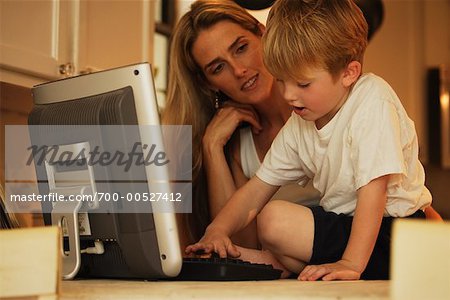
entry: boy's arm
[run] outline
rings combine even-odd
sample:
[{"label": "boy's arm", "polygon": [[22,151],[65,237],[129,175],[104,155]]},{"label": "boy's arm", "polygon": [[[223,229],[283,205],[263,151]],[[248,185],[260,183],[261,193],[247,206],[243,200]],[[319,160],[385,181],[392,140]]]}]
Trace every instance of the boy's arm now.
[{"label": "boy's arm", "polygon": [[350,236],[348,243],[341,260],[335,263],[315,266],[307,266],[302,272],[298,278],[302,280],[316,280],[320,278],[324,280],[334,280],[338,279],[353,280],[359,279],[361,274],[365,269],[373,250],[379,231],[387,199],[386,193],[389,175],[386,175],[373,180],[358,190],[358,198]]},{"label": "boy's arm", "polygon": [[235,193],[216,217],[213,221],[207,228],[205,234],[198,243],[191,245],[186,248],[186,253],[195,252],[202,249],[208,253],[213,251],[218,253],[222,257],[226,257],[228,253],[235,258],[240,255],[230,240],[230,236],[247,226],[257,215],[268,201],[278,189],[280,187],[270,185],[255,176],[250,180]]},{"label": "boy's arm", "polygon": [[377,178],[358,190],[358,200],[352,225],[352,229],[346,249],[343,255],[342,260],[349,263],[351,267],[360,273],[364,271],[374,248],[379,232],[387,199],[386,193],[389,175]]}]

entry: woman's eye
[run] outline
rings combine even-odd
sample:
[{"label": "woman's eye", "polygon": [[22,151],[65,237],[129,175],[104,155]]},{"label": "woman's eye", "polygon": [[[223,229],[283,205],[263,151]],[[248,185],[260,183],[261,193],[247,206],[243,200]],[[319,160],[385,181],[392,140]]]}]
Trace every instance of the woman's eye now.
[{"label": "woman's eye", "polygon": [[223,64],[219,64],[212,69],[212,73],[215,74],[219,73],[223,68]]},{"label": "woman's eye", "polygon": [[248,45],[246,42],[245,44],[243,44],[237,48],[237,52],[239,53],[245,51],[247,49]]}]

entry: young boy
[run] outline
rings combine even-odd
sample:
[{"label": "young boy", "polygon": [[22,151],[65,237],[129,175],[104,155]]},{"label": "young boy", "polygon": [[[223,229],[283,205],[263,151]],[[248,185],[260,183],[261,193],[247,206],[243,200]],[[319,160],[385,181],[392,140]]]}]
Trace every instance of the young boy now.
[{"label": "young boy", "polygon": [[[424,184],[424,170],[418,159],[418,144],[413,122],[408,117],[399,99],[387,83],[373,74],[361,74],[363,57],[367,42],[367,25],[361,12],[352,0],[278,0],[271,10],[263,40],[265,64],[274,76],[285,99],[293,108],[293,114],[278,135],[255,177],[235,193],[228,203],[207,229],[203,238],[196,244],[187,247],[186,252],[201,250],[218,252],[221,257],[240,255],[229,238],[257,216],[258,234],[263,248],[269,250],[290,271],[300,273],[299,280],[370,279],[387,279],[389,274],[390,238],[392,220],[398,217],[424,217],[423,209],[431,204],[431,196]],[[309,208],[283,201],[268,201],[280,186],[293,181],[305,184],[310,178],[321,193],[320,207]]]}]

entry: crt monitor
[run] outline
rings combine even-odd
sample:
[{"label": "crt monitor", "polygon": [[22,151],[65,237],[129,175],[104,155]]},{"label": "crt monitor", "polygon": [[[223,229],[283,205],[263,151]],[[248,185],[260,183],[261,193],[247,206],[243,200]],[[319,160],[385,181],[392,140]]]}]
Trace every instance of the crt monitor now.
[{"label": "crt monitor", "polygon": [[42,205],[46,225],[59,225],[64,229],[63,258],[63,277],[67,279],[78,277],[122,278],[142,278],[155,279],[177,276],[181,269],[182,260],[175,217],[173,208],[181,193],[174,193],[168,175],[168,160],[165,155],[151,68],[149,64],[143,63],[64,79],[35,86],[32,91],[35,106],[29,116],[29,130],[40,195],[49,195]]}]

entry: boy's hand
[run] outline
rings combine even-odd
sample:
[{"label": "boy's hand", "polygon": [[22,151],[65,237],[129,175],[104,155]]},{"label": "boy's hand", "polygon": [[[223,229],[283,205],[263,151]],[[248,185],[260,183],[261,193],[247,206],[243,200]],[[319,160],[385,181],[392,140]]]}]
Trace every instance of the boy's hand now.
[{"label": "boy's hand", "polygon": [[309,265],[305,267],[298,277],[298,280],[307,281],[314,281],[320,279],[325,281],[332,280],[360,280],[361,272],[357,270],[349,261],[341,260],[335,263],[316,265]]},{"label": "boy's hand", "polygon": [[216,252],[220,257],[225,258],[229,256],[234,257],[239,257],[240,253],[231,241],[229,237],[225,234],[220,232],[219,230],[207,229],[205,234],[200,241],[192,245],[187,246],[185,250],[186,254],[194,253],[202,250],[206,253]]}]

